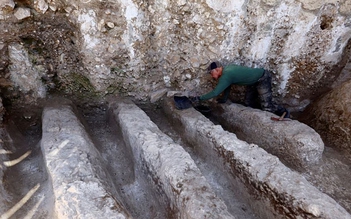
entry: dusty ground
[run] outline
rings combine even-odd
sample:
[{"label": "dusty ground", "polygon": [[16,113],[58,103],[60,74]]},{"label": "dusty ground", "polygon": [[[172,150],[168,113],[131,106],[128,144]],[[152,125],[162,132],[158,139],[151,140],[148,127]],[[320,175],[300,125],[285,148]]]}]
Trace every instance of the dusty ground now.
[{"label": "dusty ground", "polygon": [[[43,156],[40,148],[42,103],[38,106],[12,106],[7,108],[8,112],[5,121],[6,127],[10,133],[13,140],[13,153],[10,158],[14,160],[30,150],[30,155],[20,163],[9,168],[5,173],[4,185],[12,197],[11,203],[6,203],[9,208],[17,203],[32,189],[39,184],[39,189],[24,206],[17,211],[14,218],[32,218],[52,218],[52,191],[46,171]],[[112,119],[106,101],[77,103],[77,110],[85,122],[86,129],[101,152],[117,188],[120,188],[124,203],[135,218],[171,218],[170,214],[158,201],[149,184],[145,183],[145,176],[135,174],[131,153],[125,145],[115,124],[111,123]],[[188,151],[214,190],[227,204],[231,213],[241,219],[257,218],[249,207],[244,203],[233,193],[234,189],[221,171],[216,169],[208,162],[197,156],[189,145],[185,143],[164,115],[160,106],[145,104],[138,104],[160,128],[160,129]],[[351,213],[351,198],[348,194],[351,190],[350,159],[345,155],[327,146],[321,164],[312,166],[302,173],[312,184],[333,198]]]}]

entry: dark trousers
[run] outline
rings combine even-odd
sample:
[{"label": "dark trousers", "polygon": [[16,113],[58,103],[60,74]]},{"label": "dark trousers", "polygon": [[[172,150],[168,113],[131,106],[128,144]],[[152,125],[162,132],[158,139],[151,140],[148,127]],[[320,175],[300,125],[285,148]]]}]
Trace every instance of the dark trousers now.
[{"label": "dark trousers", "polygon": [[277,106],[273,103],[272,94],[272,80],[270,72],[266,70],[264,70],[263,76],[259,79],[257,83],[250,85],[246,87],[245,102],[245,106],[255,107],[256,103],[255,98],[259,97],[260,104],[259,104],[262,110],[272,112],[274,113],[277,109]]}]

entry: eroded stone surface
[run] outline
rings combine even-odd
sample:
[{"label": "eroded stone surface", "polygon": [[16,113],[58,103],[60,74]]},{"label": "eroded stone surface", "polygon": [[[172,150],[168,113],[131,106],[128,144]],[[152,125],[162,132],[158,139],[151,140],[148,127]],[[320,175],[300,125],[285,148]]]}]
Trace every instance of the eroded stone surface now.
[{"label": "eroded stone surface", "polygon": [[351,6],[349,1],[345,1],[341,2],[337,0],[315,1],[317,0],[298,0],[298,2],[301,2],[303,6],[303,8],[313,11],[314,10],[316,10],[320,8],[324,5],[331,4],[336,5],[340,3],[340,10],[344,13],[346,13],[350,11],[350,6]]},{"label": "eroded stone surface", "polygon": [[85,218],[131,218],[130,215],[118,198],[118,194],[112,185],[111,180],[105,169],[103,168],[101,156],[86,132],[83,126],[74,113],[72,107],[68,105],[45,107],[43,114],[43,135],[41,145],[46,161],[47,168],[52,181],[55,199],[55,210],[57,218],[70,218],[74,217]]},{"label": "eroded stone surface", "polygon": [[14,16],[19,20],[24,20],[22,19],[29,18],[31,15],[31,13],[29,8],[23,8],[21,7],[19,8],[15,11]]},{"label": "eroded stone surface", "polygon": [[271,113],[242,106],[244,105],[234,104],[223,104],[217,105],[217,108],[221,113],[218,118],[224,126],[235,133],[239,138],[248,142],[256,144],[283,160],[291,167],[304,167],[318,163],[321,160],[324,149],[324,143],[318,133],[310,127],[296,120],[286,121],[272,121],[270,117],[279,117]]},{"label": "eroded stone surface", "polygon": [[[256,145],[248,143],[238,139],[235,134],[223,130],[222,126],[216,125],[193,108],[182,110],[175,109],[173,101],[169,98],[165,100],[165,111],[173,121],[181,125],[181,130],[187,141],[194,145],[196,151],[201,154],[208,160],[212,160],[225,169],[232,175],[234,181],[240,181],[246,186],[247,192],[251,196],[250,203],[260,216],[267,218],[285,218],[289,217],[298,218],[310,217],[315,218],[351,218],[351,215],[331,198],[313,186],[303,177],[298,173],[288,168],[280,162],[278,158],[268,153],[264,150]],[[256,201],[252,197],[256,197]]]},{"label": "eroded stone surface", "polygon": [[34,4],[34,8],[39,12],[43,14],[47,11],[49,7],[48,3],[44,0],[35,0],[33,4]]},{"label": "eroded stone surface", "polygon": [[10,71],[11,79],[16,86],[25,94],[31,93],[36,98],[44,98],[46,95],[46,89],[43,85],[41,80],[41,76],[40,76],[43,72],[40,71],[40,69],[35,69],[29,57],[27,52],[21,44],[14,43],[14,44],[9,45],[8,50],[9,48],[9,58],[11,63],[10,67]]},{"label": "eroded stone surface", "polygon": [[146,170],[156,184],[167,196],[170,201],[171,207],[176,213],[176,218],[216,218],[220,219],[227,218],[236,218],[228,213],[227,208],[223,201],[216,197],[206,180],[188,153],[160,130],[141,109],[131,102],[118,102],[113,106],[116,117],[116,121],[120,124],[126,143],[132,148],[135,161],[139,167]]}]

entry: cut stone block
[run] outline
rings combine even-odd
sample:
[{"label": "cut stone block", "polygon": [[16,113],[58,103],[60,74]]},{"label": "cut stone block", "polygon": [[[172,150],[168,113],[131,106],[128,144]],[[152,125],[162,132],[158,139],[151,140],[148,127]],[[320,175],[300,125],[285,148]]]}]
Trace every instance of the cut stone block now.
[{"label": "cut stone block", "polygon": [[29,8],[18,8],[15,12],[14,14],[15,16],[18,20],[22,20],[31,16],[31,13]]},{"label": "cut stone block", "polygon": [[164,109],[169,118],[179,127],[179,131],[187,142],[194,146],[195,151],[199,154],[206,160],[211,161],[219,167],[225,169],[232,178],[234,183],[238,182],[244,185],[245,191],[242,191],[243,196],[260,217],[265,218],[317,218],[340,219],[351,218],[351,215],[333,199],[320,191],[309,183],[303,176],[287,167],[275,156],[268,153],[257,145],[248,143],[238,139],[236,135],[225,130],[219,125],[215,125],[208,119],[199,112],[192,108],[184,110],[177,110],[174,105],[171,97],[164,100]]},{"label": "cut stone block", "polygon": [[46,162],[47,168],[52,181],[55,200],[55,210],[58,218],[115,218],[122,219],[131,217],[119,200],[116,190],[112,185],[110,177],[105,171],[101,161],[101,156],[90,139],[83,126],[76,116],[71,106],[67,105],[56,107],[46,107],[43,112],[42,127],[43,131],[41,145]]},{"label": "cut stone block", "polygon": [[221,112],[217,117],[221,124],[228,130],[236,134],[241,139],[247,142],[256,144],[264,149],[268,152],[279,157],[286,164],[291,167],[303,168],[312,164],[316,164],[321,160],[324,149],[324,144],[319,134],[312,128],[296,120],[286,121],[275,121],[271,120],[271,117],[279,117],[269,112],[243,106],[239,104],[231,104],[222,104],[216,105],[216,110]]},{"label": "cut stone block", "polygon": [[117,122],[121,128],[125,142],[132,148],[133,154],[136,164],[150,175],[154,184],[159,188],[161,192],[166,194],[168,200],[173,211],[177,214],[176,218],[182,218],[195,219],[202,218],[223,219],[236,218],[227,211],[227,207],[222,200],[216,196],[203,176],[193,160],[187,152],[159,129],[142,110],[133,103],[128,101],[124,102],[111,103],[110,107],[114,110],[114,114]]}]

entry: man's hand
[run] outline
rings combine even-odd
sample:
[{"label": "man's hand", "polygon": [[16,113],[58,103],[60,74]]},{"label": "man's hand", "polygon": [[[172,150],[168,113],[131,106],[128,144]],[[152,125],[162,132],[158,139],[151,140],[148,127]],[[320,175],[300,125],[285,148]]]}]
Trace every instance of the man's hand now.
[{"label": "man's hand", "polygon": [[198,96],[190,96],[189,99],[192,103],[196,103],[196,104],[200,102],[200,97]]}]

